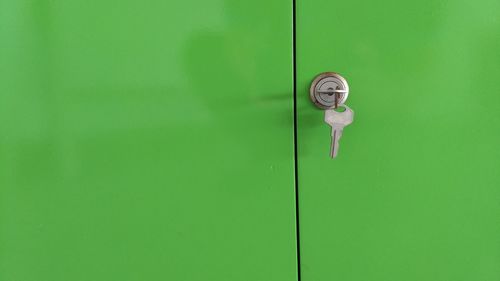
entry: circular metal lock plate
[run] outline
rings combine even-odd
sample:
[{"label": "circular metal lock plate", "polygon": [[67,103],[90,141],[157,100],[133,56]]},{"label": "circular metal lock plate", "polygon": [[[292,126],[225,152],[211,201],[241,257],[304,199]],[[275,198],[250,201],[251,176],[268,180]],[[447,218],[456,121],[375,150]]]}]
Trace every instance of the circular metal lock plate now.
[{"label": "circular metal lock plate", "polygon": [[326,109],[335,107],[335,98],[337,92],[338,94],[337,99],[337,104],[344,104],[347,99],[349,91],[348,83],[342,76],[337,73],[331,72],[322,73],[315,78],[311,84],[310,91],[310,97],[314,104],[318,107],[322,109]]}]

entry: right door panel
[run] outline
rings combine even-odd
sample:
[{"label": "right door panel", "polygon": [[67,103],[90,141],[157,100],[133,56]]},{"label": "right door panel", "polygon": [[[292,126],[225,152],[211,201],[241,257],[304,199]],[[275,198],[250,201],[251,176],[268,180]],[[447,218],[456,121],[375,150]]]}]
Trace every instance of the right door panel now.
[{"label": "right door panel", "polygon": [[[366,1],[296,0],[297,123],[301,269],[302,281],[338,280],[347,281],[500,281],[500,124],[500,2],[496,0],[458,1]],[[316,108],[308,98],[309,84],[318,73],[332,71],[341,73],[349,81],[350,93],[347,103],[356,113],[353,124],[345,128],[340,144],[339,156],[333,160],[329,158],[330,129],[323,121],[323,111]]]}]

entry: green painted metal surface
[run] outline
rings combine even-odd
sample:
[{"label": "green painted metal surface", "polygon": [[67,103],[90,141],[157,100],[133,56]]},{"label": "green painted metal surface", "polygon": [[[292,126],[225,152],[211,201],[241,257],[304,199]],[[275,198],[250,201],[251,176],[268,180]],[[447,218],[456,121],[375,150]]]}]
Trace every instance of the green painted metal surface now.
[{"label": "green painted metal surface", "polygon": [[134,1],[55,0],[49,1],[1,0],[0,5],[0,281],[131,280],[296,280],[296,263],[293,158],[292,4],[289,0],[267,1]]},{"label": "green painted metal surface", "polygon": [[[500,95],[500,2],[495,0],[460,1],[355,1],[297,0],[297,60],[298,138],[301,263],[303,281],[339,280],[346,281],[423,281],[487,281],[500,280]],[[312,105],[308,98],[308,86],[315,75],[325,71],[335,71],[344,75],[349,82],[350,94],[347,104],[356,112],[354,123],[345,129],[340,144],[339,156],[334,161],[328,158],[330,129],[323,121],[323,113]]]}]

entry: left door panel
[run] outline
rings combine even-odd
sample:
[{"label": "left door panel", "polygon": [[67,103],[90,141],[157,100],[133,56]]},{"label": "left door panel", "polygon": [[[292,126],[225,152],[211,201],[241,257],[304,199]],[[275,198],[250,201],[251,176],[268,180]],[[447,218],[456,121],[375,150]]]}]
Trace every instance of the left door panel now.
[{"label": "left door panel", "polygon": [[185,0],[181,1],[95,0],[1,0],[0,8],[0,280],[46,281],[111,280],[232,280],[296,280],[293,154],[292,1]]}]

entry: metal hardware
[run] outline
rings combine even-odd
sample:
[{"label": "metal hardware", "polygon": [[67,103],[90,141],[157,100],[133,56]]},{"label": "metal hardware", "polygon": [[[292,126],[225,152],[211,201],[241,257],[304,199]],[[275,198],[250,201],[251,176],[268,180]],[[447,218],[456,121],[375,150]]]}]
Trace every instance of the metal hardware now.
[{"label": "metal hardware", "polygon": [[353,121],[354,116],[354,112],[346,104],[341,106],[345,111],[338,111],[335,109],[329,109],[325,110],[325,122],[331,126],[331,135],[332,139],[331,140],[330,157],[334,158],[337,156],[339,148],[339,141],[342,135],[344,127],[350,125]]},{"label": "metal hardware", "polygon": [[310,89],[310,97],[313,103],[318,107],[322,109],[337,108],[339,104],[344,104],[346,101],[349,93],[349,89],[347,81],[342,76],[337,73],[331,72],[324,72],[319,75],[315,78],[311,84]]}]

